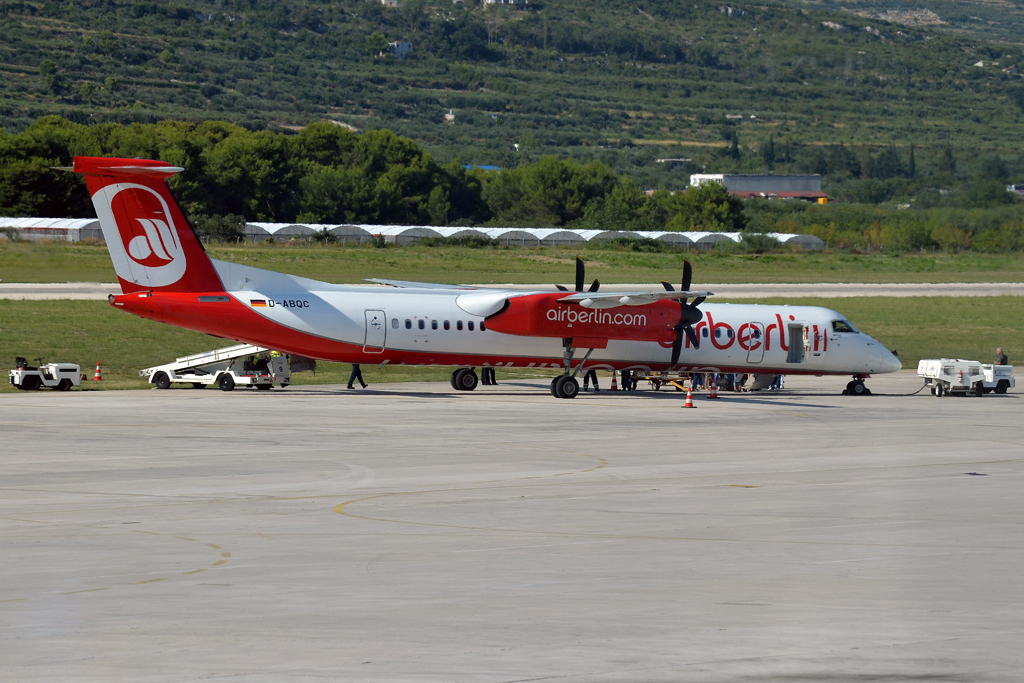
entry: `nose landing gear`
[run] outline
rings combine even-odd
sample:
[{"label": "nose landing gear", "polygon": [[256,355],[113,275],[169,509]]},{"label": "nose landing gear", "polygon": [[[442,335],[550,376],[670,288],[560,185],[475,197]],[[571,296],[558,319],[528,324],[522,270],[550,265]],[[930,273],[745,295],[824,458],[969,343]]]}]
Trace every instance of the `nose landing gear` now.
[{"label": "nose landing gear", "polygon": [[846,388],[841,395],[867,396],[873,393],[866,386],[864,382],[865,376],[858,375],[854,375],[853,379],[847,384]]}]

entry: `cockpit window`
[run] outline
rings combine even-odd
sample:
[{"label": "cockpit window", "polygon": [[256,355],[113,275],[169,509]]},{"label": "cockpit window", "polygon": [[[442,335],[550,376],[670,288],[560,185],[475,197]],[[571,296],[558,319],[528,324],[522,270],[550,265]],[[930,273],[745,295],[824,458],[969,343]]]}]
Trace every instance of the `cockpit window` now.
[{"label": "cockpit window", "polygon": [[833,331],[839,333],[857,333],[857,330],[848,321],[842,320],[833,320],[832,325]]}]

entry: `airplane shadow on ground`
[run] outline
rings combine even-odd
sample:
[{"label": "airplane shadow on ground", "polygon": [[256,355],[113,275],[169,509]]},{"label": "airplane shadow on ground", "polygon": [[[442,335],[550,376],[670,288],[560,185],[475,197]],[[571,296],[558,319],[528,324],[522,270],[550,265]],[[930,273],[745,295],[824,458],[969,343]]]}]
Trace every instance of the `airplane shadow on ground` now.
[{"label": "airplane shadow on ground", "polygon": [[[507,382],[504,390],[501,385],[494,387],[480,387],[472,392],[461,392],[453,390],[439,391],[426,391],[391,389],[357,389],[335,388],[323,385],[311,385],[301,388],[293,386],[284,391],[258,392],[262,394],[279,396],[285,394],[308,397],[319,396],[350,396],[356,399],[361,396],[414,398],[427,400],[460,398],[468,400],[484,397],[516,399],[529,398],[534,399],[551,397],[545,386]],[[846,406],[803,403],[792,400],[800,398],[825,397],[832,398],[840,396],[839,392],[832,393],[788,392],[784,395],[774,394],[742,394],[723,392],[719,400],[724,405],[735,403],[811,408],[841,408]],[[666,401],[682,405],[685,400],[685,392],[640,390],[632,392],[603,390],[599,392],[581,392],[575,400],[584,402],[590,399],[646,401]],[[693,400],[700,406],[710,406],[714,404],[705,394],[696,394]],[[871,397],[853,397],[858,401]]]}]

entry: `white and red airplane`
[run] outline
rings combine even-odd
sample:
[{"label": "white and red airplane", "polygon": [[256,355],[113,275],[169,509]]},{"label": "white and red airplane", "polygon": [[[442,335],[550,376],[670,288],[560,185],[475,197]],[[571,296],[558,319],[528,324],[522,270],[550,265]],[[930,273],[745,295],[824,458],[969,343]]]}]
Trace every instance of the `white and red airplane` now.
[{"label": "white and red airplane", "polygon": [[73,171],[84,174],[123,293],[110,299],[113,305],[139,316],[213,335],[321,360],[354,363],[455,366],[451,384],[463,391],[477,386],[476,366],[564,369],[552,382],[552,395],[573,399],[579,391],[575,376],[583,366],[609,370],[665,370],[854,376],[846,388],[853,394],[869,393],[862,381],[871,374],[893,372],[901,367],[899,360],[876,340],[859,331],[843,316],[827,308],[703,303],[710,292],[690,291],[691,268],[686,262],[680,291],[663,282],[664,291],[602,292],[597,281],[584,291],[583,265],[578,259],[575,292],[522,291],[378,280],[393,287],[338,285],[210,259],[164,182],[184,169],[153,160],[75,157]]}]

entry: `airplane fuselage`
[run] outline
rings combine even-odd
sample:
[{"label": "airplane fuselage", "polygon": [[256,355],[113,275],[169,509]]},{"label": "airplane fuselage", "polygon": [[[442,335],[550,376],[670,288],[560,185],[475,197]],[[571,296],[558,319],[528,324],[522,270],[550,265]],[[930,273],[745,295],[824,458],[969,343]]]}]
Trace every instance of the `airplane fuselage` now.
[{"label": "airplane fuselage", "polygon": [[[119,296],[114,303],[133,313],[211,334],[324,360],[351,363],[542,368],[563,366],[563,342],[579,332],[591,335],[606,322],[620,335],[632,327],[642,339],[607,339],[604,348],[594,348],[586,364],[588,368],[669,370],[672,344],[669,334],[674,301],[659,308],[624,306],[607,310],[588,310],[576,305],[552,304],[541,312],[544,323],[561,327],[544,337],[504,333],[489,326],[487,311],[506,297],[525,297],[532,293],[504,290],[454,290],[335,285],[213,260],[225,291],[205,294],[138,293]],[[898,370],[899,362],[879,342],[851,327],[843,316],[827,308],[816,307],[704,303],[702,320],[694,326],[701,344],[696,349],[686,339],[676,368],[682,370],[793,374],[867,375]],[[666,315],[664,326],[652,318]],[[575,344],[585,353],[587,343]],[[661,341],[649,341],[653,333]],[[794,345],[804,350],[794,354]]]}]

